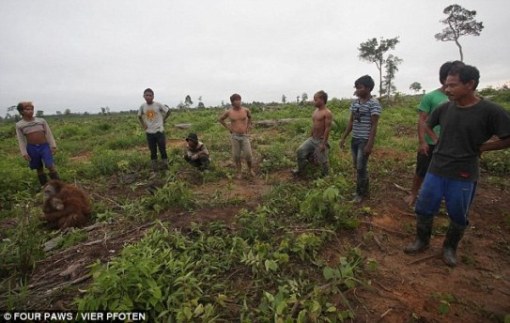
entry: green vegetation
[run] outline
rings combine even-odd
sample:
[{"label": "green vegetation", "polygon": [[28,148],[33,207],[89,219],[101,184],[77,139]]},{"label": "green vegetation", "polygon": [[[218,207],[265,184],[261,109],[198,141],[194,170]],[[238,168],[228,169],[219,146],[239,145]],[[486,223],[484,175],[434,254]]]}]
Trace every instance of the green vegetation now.
[{"label": "green vegetation", "polygon": [[[179,110],[172,114],[167,125],[170,170],[152,178],[144,134],[133,114],[120,114],[46,117],[55,135],[59,149],[55,161],[63,180],[79,184],[90,193],[94,205],[92,222],[106,222],[114,230],[156,222],[139,241],[126,245],[111,260],[100,259],[90,268],[93,278],[85,292],[76,296],[73,307],[82,310],[147,310],[150,317],[160,321],[216,321],[339,322],[354,318],[356,314],[353,290],[361,286],[368,287],[370,273],[379,269],[377,261],[364,255],[356,246],[343,245],[332,259],[323,256],[339,236],[357,229],[362,217],[373,212],[370,208],[359,209],[348,202],[354,189],[352,162],[349,150],[339,150],[338,140],[347,123],[349,101],[334,99],[328,103],[334,114],[330,154],[331,176],[321,179],[291,182],[288,171],[295,166],[295,151],[310,132],[312,106],[304,104],[284,104],[269,108],[258,105],[251,106],[255,120],[272,119],[291,119],[287,123],[268,128],[254,127],[252,138],[258,173],[257,185],[269,188],[259,194],[239,195],[232,179],[228,133],[215,121],[221,111],[216,109]],[[0,303],[10,308],[20,308],[30,293],[26,282],[38,261],[47,257],[42,245],[57,236],[40,226],[41,200],[36,177],[19,155],[12,123],[0,123],[0,219],[7,229],[0,232],[0,290]],[[415,132],[417,97],[396,97],[393,107],[386,108],[380,123],[376,144],[377,166],[369,165],[375,178],[371,185],[376,188],[397,169],[412,172],[416,147]],[[212,153],[212,169],[207,173],[199,173],[182,160],[184,138],[190,131],[197,132]],[[482,166],[491,173],[491,181],[508,188],[503,177],[510,169],[509,151],[484,154]],[[57,233],[62,237],[55,249],[64,250],[90,239],[89,232],[83,229]],[[196,218],[214,211],[223,216],[227,209],[235,213],[225,222],[222,217],[206,221]],[[439,312],[446,315],[453,300],[442,296],[437,296]],[[172,126],[179,123],[191,123],[191,129],[182,130]],[[505,95],[496,90],[497,98],[508,108]],[[366,239],[376,239],[368,233]]]}]

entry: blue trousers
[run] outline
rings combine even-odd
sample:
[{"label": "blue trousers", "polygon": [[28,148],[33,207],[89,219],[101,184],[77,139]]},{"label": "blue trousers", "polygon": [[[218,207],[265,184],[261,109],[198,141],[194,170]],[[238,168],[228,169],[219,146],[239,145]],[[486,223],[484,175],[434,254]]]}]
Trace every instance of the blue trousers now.
[{"label": "blue trousers", "polygon": [[368,139],[354,138],[353,136],[351,143],[351,149],[353,160],[353,165],[357,172],[357,180],[356,191],[357,195],[364,197],[368,195],[369,187],[369,182],[367,166],[369,157],[364,152],[365,147],[368,142]]},{"label": "blue trousers", "polygon": [[440,176],[427,172],[420,190],[416,204],[415,209],[416,214],[425,217],[432,217],[438,213],[442,200],[444,197],[448,214],[452,222],[461,226],[468,226],[468,215],[469,209],[474,197],[476,189],[477,182],[457,180]]}]

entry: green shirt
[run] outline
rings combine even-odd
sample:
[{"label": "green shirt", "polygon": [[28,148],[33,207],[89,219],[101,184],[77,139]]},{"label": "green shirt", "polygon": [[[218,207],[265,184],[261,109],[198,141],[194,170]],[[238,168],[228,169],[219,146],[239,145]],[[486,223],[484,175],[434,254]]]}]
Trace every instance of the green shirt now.
[{"label": "green shirt", "polygon": [[[426,113],[430,116],[433,111],[443,103],[448,102],[448,98],[441,90],[437,89],[424,95],[422,99],[417,111]],[[425,141],[430,145],[434,144],[433,140],[431,139],[429,135],[425,134]],[[433,127],[433,130],[439,138],[440,130],[440,126]]]}]

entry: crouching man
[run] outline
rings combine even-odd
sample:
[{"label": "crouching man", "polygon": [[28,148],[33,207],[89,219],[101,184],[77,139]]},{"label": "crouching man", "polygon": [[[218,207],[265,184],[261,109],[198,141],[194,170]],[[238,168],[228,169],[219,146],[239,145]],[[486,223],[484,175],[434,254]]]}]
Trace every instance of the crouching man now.
[{"label": "crouching man", "polygon": [[201,172],[209,167],[210,160],[209,157],[209,153],[207,149],[203,143],[198,140],[198,136],[194,133],[190,133],[186,138],[187,146],[187,150],[184,159],[191,165],[198,168]]}]

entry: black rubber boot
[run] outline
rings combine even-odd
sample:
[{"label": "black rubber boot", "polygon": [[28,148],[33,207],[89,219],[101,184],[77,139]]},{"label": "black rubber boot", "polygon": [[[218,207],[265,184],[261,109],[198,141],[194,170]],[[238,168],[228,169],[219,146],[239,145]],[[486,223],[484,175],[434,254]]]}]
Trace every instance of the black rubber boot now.
[{"label": "black rubber boot", "polygon": [[169,168],[169,164],[168,159],[162,159],[162,169],[164,170],[168,170]]},{"label": "black rubber boot", "polygon": [[47,176],[44,172],[43,174],[38,174],[38,179],[42,187],[43,186],[47,183],[47,180],[48,182]]},{"label": "black rubber boot", "polygon": [[445,264],[451,267],[455,267],[457,265],[456,252],[459,242],[462,238],[464,234],[466,226],[463,226],[450,222],[443,245],[443,260]]},{"label": "black rubber boot", "polygon": [[407,246],[404,250],[404,252],[409,254],[418,253],[428,249],[430,241],[431,233],[432,233],[433,217],[424,217],[417,214],[416,230],[417,232],[415,241]]},{"label": "black rubber boot", "polygon": [[49,172],[49,176],[51,180],[52,179],[59,180],[60,178],[57,172]]},{"label": "black rubber boot", "polygon": [[151,160],[151,167],[153,172],[157,172],[158,170],[158,161],[156,160]]}]

